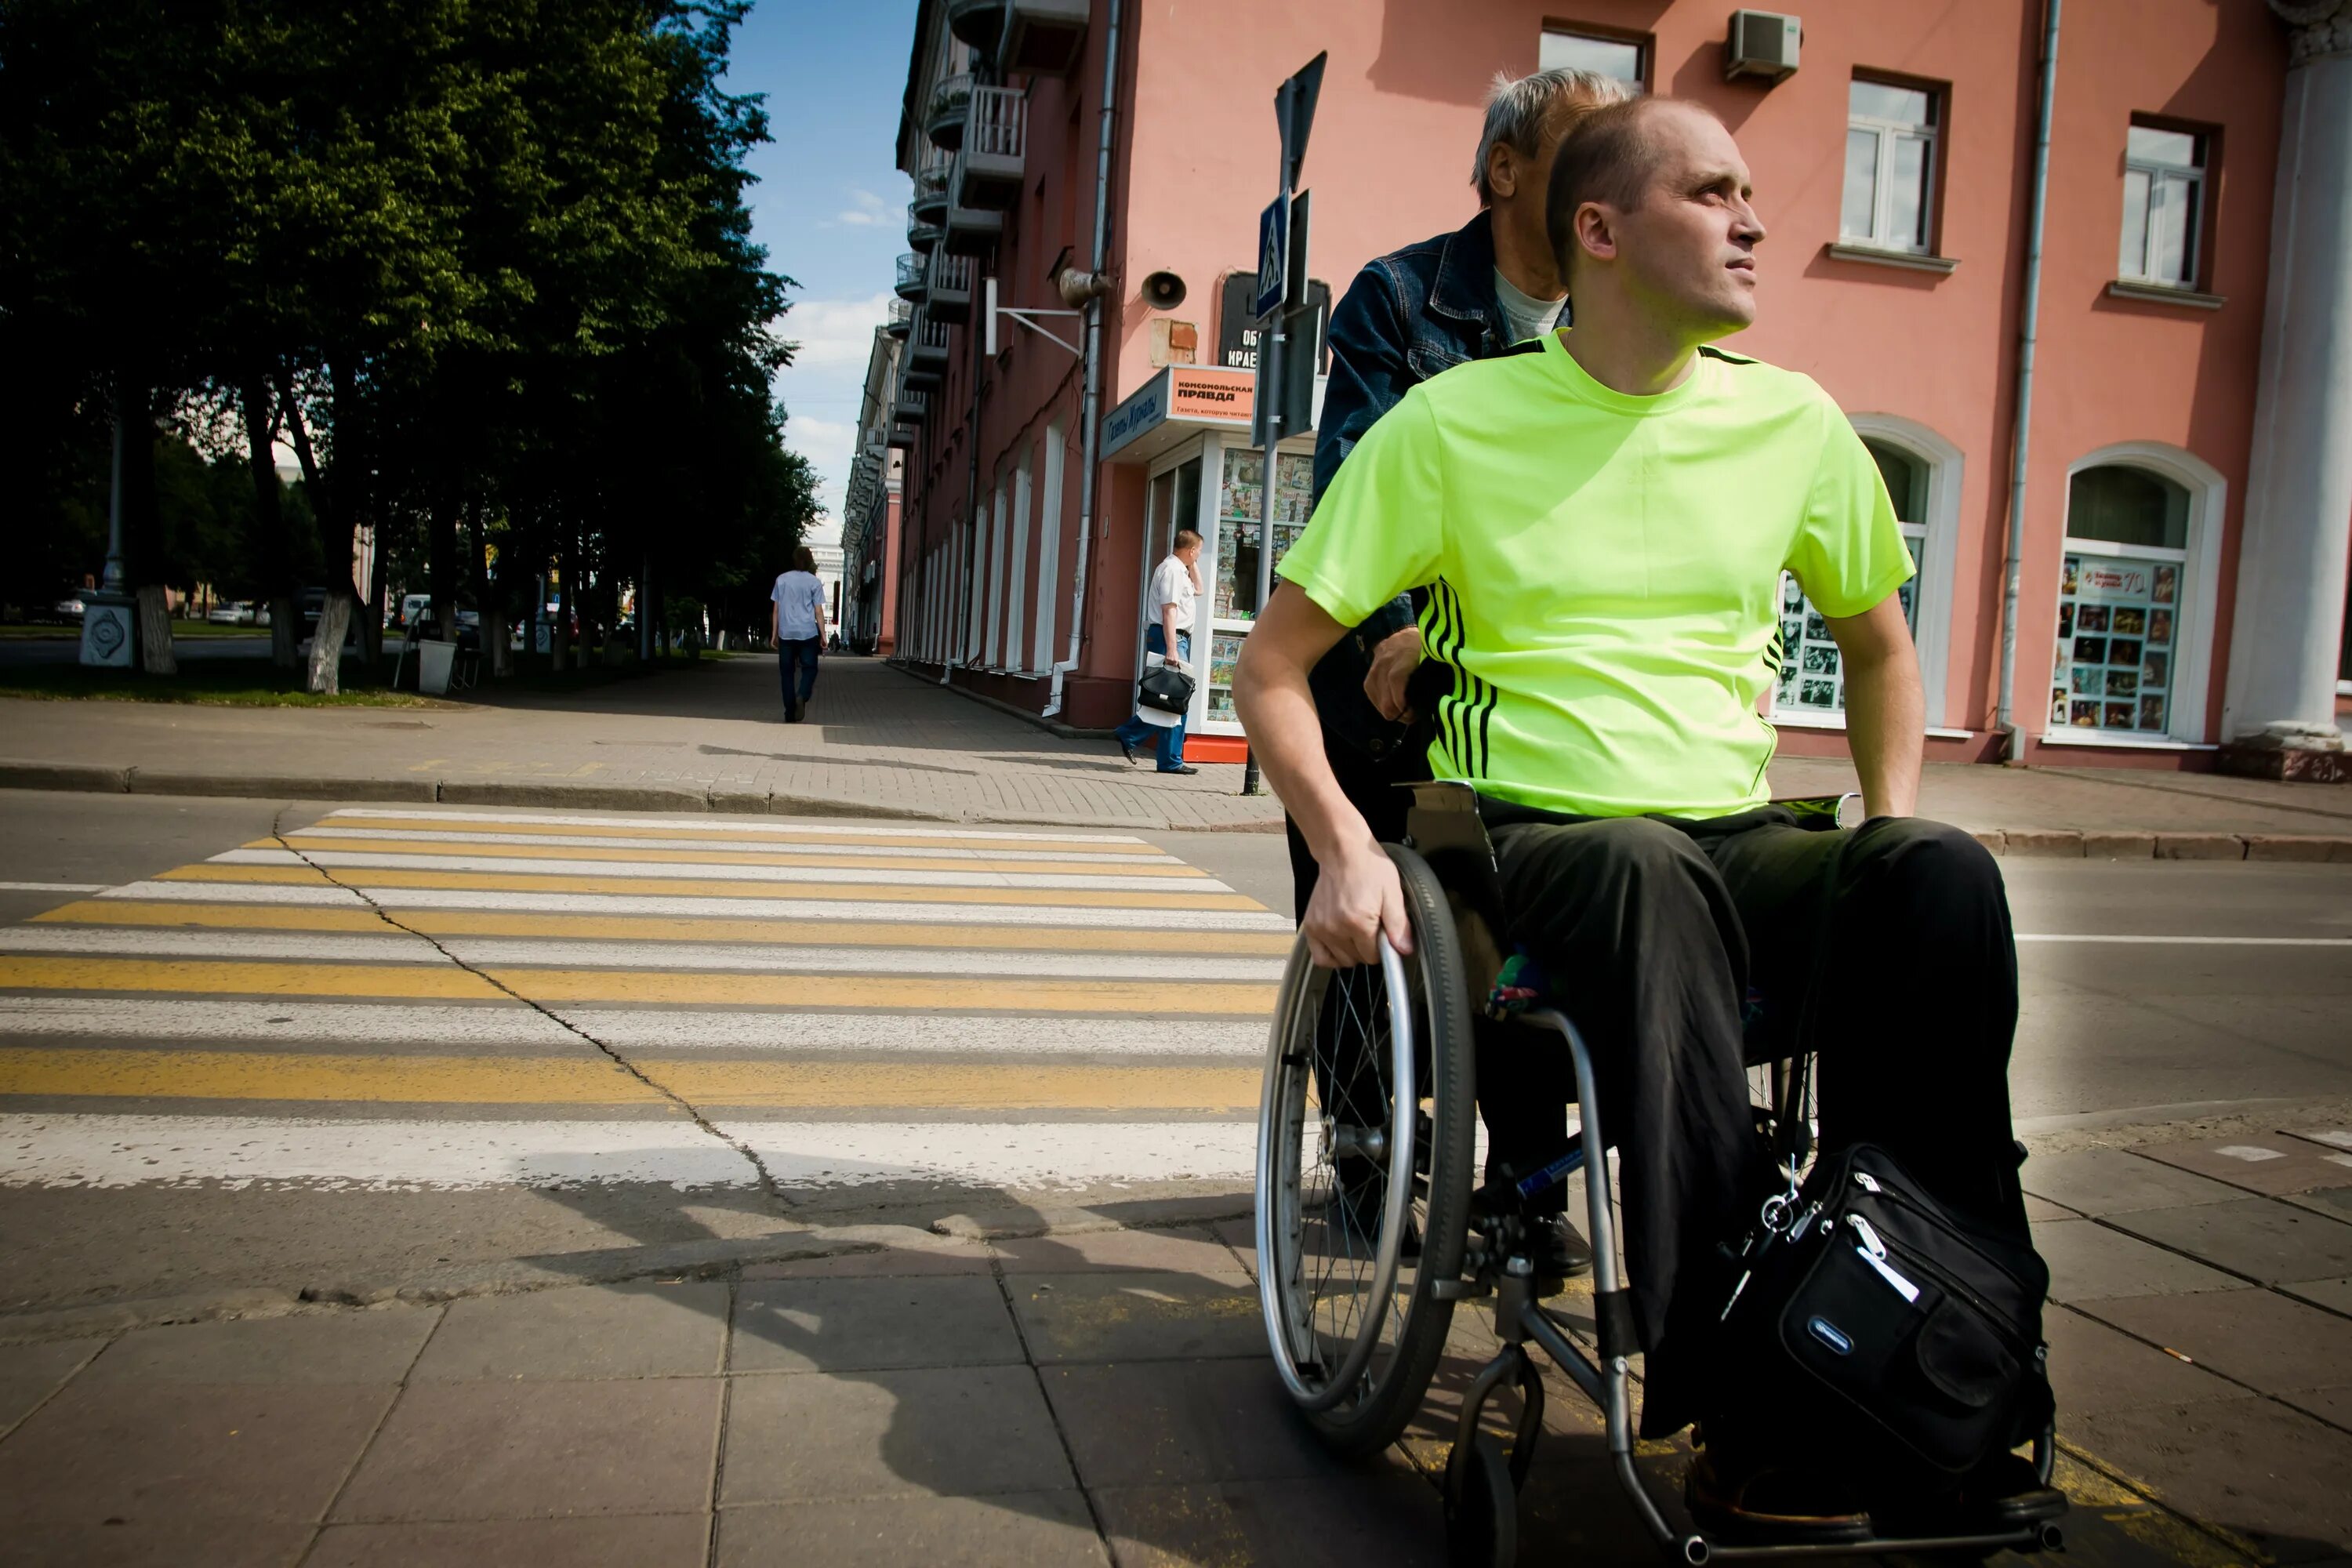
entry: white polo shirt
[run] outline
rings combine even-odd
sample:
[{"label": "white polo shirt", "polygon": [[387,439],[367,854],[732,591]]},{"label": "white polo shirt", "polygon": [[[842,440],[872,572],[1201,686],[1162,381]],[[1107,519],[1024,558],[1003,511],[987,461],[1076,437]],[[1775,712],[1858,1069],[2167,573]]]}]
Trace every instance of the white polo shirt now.
[{"label": "white polo shirt", "polygon": [[1150,624],[1162,624],[1165,606],[1173,604],[1177,608],[1177,628],[1180,634],[1189,634],[1193,627],[1197,592],[1186,563],[1171,552],[1155,569],[1150,590]]}]

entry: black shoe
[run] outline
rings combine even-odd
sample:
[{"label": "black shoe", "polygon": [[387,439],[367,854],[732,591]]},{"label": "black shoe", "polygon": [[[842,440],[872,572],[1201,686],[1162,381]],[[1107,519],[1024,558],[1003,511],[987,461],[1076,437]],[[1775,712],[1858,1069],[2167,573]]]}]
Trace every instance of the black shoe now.
[{"label": "black shoe", "polygon": [[1135,744],[1120,737],[1118,743],[1126,761],[1131,766],[1139,761],[1139,754]]},{"label": "black shoe", "polygon": [[1567,1280],[1590,1274],[1594,1265],[1591,1247],[1563,1214],[1530,1221],[1529,1239],[1539,1295],[1556,1294]]},{"label": "black shoe", "polygon": [[2058,1519],[2070,1505],[2063,1494],[2042,1481],[2032,1461],[2015,1454],[2003,1452],[1979,1465],[1962,1480],[1959,1497],[1959,1524],[1964,1531],[2002,1531]]},{"label": "black shoe", "polygon": [[1185,763],[1181,763],[1174,767],[1161,767],[1157,771],[1164,774],[1196,774],[1200,770],[1196,766]]}]

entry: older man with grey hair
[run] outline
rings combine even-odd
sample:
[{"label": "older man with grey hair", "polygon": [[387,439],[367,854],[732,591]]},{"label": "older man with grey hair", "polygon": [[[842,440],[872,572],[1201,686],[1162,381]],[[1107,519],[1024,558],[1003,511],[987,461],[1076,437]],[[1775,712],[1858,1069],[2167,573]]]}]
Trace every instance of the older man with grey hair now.
[{"label": "older man with grey hair", "polygon": [[[1414,385],[1457,363],[1495,354],[1559,325],[1567,301],[1545,222],[1550,168],[1562,138],[1586,113],[1633,95],[1626,84],[1593,72],[1562,68],[1494,79],[1470,174],[1482,209],[1462,228],[1377,258],[1362,269],[1333,312],[1327,335],[1332,361],[1315,453],[1314,494],[1318,500],[1359,439]],[[1433,705],[1412,694],[1423,648],[1413,598],[1404,595],[1349,633],[1316,665],[1311,679],[1332,772],[1348,797],[1384,842],[1402,837],[1405,800],[1396,784],[1428,778],[1428,730],[1416,720]],[[1542,1164],[1564,1140],[1564,1118],[1532,1095],[1516,1106],[1486,1107],[1492,1167]],[[1296,824],[1286,818],[1297,909],[1303,914],[1317,879],[1316,862]],[[1556,1228],[1555,1272],[1567,1275],[1589,1267],[1589,1252],[1561,1219]],[[1541,1201],[1552,1218],[1562,1189],[1555,1188]]]}]

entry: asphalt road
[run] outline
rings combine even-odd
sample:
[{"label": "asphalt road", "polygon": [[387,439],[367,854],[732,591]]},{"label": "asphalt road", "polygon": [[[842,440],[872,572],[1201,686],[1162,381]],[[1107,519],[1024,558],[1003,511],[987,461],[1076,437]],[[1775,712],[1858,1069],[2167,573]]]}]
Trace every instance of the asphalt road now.
[{"label": "asphalt road", "polygon": [[[0,1305],[21,1307],[224,1289],[379,1283],[436,1267],[886,1216],[918,1223],[976,1209],[1246,1189],[1256,1051],[1290,903],[1283,840],[1272,834],[1061,835],[857,823],[524,813],[10,792],[0,795],[0,1226],[16,1261]],[[2021,1131],[2059,1137],[2352,1100],[2352,867],[2007,860],[2025,998],[2011,1082]]]}]

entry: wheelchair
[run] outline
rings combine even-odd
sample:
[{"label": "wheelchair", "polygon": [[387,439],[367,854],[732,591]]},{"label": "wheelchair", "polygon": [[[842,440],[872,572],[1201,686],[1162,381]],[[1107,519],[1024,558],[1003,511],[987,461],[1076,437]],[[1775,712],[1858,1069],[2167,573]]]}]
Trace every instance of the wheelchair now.
[{"label": "wheelchair", "polygon": [[[1977,1558],[2002,1550],[2059,1551],[2063,1537],[2049,1521],[1991,1533],[1824,1542],[1725,1542],[1672,1523],[1635,1467],[1630,1358],[1638,1351],[1630,1299],[1618,1269],[1612,1188],[1590,1052],[1574,1024],[1535,995],[1507,1021],[1472,1004],[1503,968],[1501,895],[1492,848],[1470,786],[1445,781],[1413,785],[1404,843],[1387,847],[1399,872],[1415,951],[1401,956],[1381,938],[1380,965],[1337,972],[1316,969],[1301,939],[1283,979],[1264,1068],[1255,1177],[1260,1301],[1275,1363],[1285,1387],[1328,1447],[1346,1457],[1364,1457],[1395,1441],[1416,1414],[1445,1346],[1456,1304],[1492,1297],[1499,1351],[1467,1386],[1444,1483],[1449,1553],[1455,1563],[1507,1565],[1517,1560],[1517,1490],[1526,1482],[1543,1421],[1544,1384],[1527,1345],[1539,1346],[1601,1410],[1612,1466],[1643,1525],[1664,1552],[1685,1563],[1900,1552]],[[1475,1184],[1475,1042],[1497,1027],[1533,1029],[1565,1043],[1580,1120],[1564,1154],[1540,1170]],[[1565,1181],[1583,1170],[1592,1258],[1591,1353],[1570,1336],[1584,1326],[1541,1304],[1519,1203]],[[1794,1184],[1812,1159],[1817,1105],[1810,1051],[1750,1068],[1751,1100],[1766,1146]],[[1509,1448],[1480,1425],[1487,1403],[1507,1382],[1519,1390],[1521,1410]],[[1838,831],[1847,796],[1775,801],[1808,829]],[[2046,1486],[2055,1454],[2048,1428],[2033,1441],[2032,1463]]]}]

